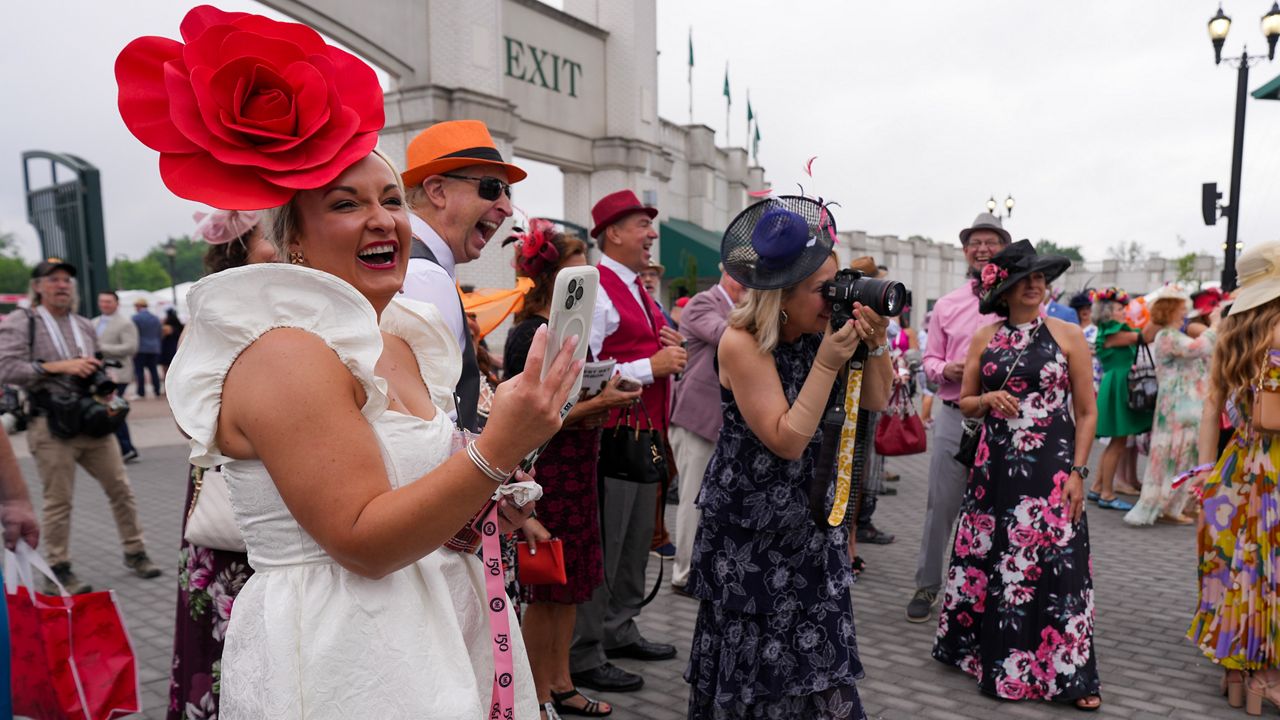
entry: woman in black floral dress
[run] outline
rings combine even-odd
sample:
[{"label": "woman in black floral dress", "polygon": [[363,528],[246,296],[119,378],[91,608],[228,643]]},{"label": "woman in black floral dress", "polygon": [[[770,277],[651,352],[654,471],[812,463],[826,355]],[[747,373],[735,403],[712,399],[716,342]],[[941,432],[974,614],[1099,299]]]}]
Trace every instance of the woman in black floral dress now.
[{"label": "woman in black floral dress", "polygon": [[[182,540],[179,559],[178,596],[175,624],[174,654],[171,669],[170,696],[167,720],[218,720],[221,660],[225,632],[235,597],[252,573],[246,553],[198,547]],[[219,210],[207,216],[198,213],[196,235],[210,244],[204,259],[206,272],[212,273],[249,264],[276,261],[275,249],[262,237],[257,213]],[[194,468],[189,466],[188,492],[184,511],[190,507],[194,491]]]},{"label": "woman in black floral dress", "polygon": [[[828,485],[827,478],[815,478],[815,460],[823,437],[818,425],[827,406],[845,401],[838,374],[861,342],[875,348],[864,374],[861,407],[877,411],[886,405],[892,376],[885,337],[886,320],[857,305],[853,320],[833,332],[821,287],[837,272],[828,229],[834,229],[825,208],[803,198],[782,198],[751,207],[726,231],[725,270],[749,290],[732,314],[718,350],[724,422],[697,501],[702,514],[694,546],[688,591],[701,600],[685,679],[690,683],[689,718],[792,718],[843,720],[865,717],[854,681],[863,675],[857,651],[850,591],[852,577],[847,524],[816,524],[809,511],[809,488],[815,481]],[[750,247],[730,247],[743,215],[752,223]]]},{"label": "woman in black floral dress", "polygon": [[1003,315],[1008,320],[975,333],[965,370],[960,408],[967,417],[985,417],[982,438],[962,505],[933,656],[974,676],[983,692],[1007,700],[1040,699],[1072,703],[1082,710],[1095,710],[1101,705],[1093,642],[1094,612],[1088,530],[1083,511],[1083,484],[1097,416],[1093,391],[1091,353],[1079,326],[1038,315],[1049,282],[1069,267],[1067,258],[1037,255],[1029,242],[1022,240],[1001,251],[982,272],[981,312]]}]

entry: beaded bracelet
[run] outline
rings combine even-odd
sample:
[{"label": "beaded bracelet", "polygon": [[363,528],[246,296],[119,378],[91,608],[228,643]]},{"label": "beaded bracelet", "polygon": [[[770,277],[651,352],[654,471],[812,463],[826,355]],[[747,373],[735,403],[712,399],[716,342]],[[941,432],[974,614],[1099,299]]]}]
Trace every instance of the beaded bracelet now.
[{"label": "beaded bracelet", "polygon": [[505,483],[515,472],[505,472],[495,466],[486,459],[478,449],[476,441],[473,440],[466,445],[466,453],[469,458],[489,479],[499,484]]}]

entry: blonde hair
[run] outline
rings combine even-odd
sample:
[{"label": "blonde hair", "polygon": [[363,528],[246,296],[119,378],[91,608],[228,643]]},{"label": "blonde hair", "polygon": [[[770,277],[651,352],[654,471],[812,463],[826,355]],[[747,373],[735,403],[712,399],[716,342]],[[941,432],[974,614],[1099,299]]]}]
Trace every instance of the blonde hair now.
[{"label": "blonde hair", "polygon": [[1210,371],[1213,393],[1221,402],[1230,399],[1243,409],[1248,410],[1252,400],[1252,393],[1246,391],[1256,383],[1267,357],[1276,327],[1280,322],[1280,297],[1261,306],[1224,318],[1219,329]]},{"label": "blonde hair", "polygon": [[[261,225],[265,239],[274,247],[280,260],[287,261],[289,256],[289,245],[298,233],[298,220],[295,196],[283,205],[263,211]],[[403,198],[406,192],[400,173],[392,159],[381,150],[376,147],[370,154],[381,159],[387,165],[395,179],[395,183]]]},{"label": "blonde hair", "polygon": [[[754,337],[762,353],[772,353],[776,348],[781,337],[782,324],[782,305],[808,277],[793,285],[783,289],[762,290],[744,287],[744,292],[741,300],[732,310],[728,319],[729,327],[746,331]],[[839,264],[836,254],[832,252],[829,259]]]}]

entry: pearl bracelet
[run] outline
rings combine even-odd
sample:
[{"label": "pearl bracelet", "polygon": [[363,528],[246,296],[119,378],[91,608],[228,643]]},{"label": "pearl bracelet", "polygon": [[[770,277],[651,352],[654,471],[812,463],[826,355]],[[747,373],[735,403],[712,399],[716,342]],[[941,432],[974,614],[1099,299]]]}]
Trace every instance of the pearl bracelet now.
[{"label": "pearl bracelet", "polygon": [[485,475],[491,480],[499,484],[505,483],[515,472],[505,472],[492,464],[485,458],[479,450],[476,441],[473,440],[466,445],[466,453],[468,457],[476,466]]}]

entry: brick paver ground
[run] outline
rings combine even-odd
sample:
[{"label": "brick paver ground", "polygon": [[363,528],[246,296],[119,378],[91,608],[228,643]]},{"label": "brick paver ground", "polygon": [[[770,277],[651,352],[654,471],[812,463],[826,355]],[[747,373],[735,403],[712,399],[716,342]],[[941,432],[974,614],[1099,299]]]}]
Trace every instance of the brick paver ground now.
[{"label": "brick paver ground", "polygon": [[[1237,716],[1216,693],[1219,672],[1182,638],[1195,597],[1192,529],[1164,525],[1138,531],[1122,524],[1122,513],[1094,508],[1089,511],[1098,616],[1096,642],[1105,703],[1100,716],[1122,718],[1219,718]],[[868,715],[886,720],[904,718],[1024,718],[1077,717],[1075,709],[1039,703],[1003,703],[981,696],[970,678],[931,659],[929,655],[935,624],[907,624],[903,612],[912,592],[915,562],[926,498],[927,455],[889,461],[889,471],[901,473],[897,496],[882,498],[875,520],[881,528],[898,536],[894,544],[861,548],[869,567],[854,591],[860,650],[867,677],[858,684]],[[140,660],[146,718],[164,717],[176,593],[175,566],[185,484],[185,449],[161,401],[136,402],[132,428],[143,461],[129,466],[151,554],[166,570],[165,576],[151,581],[134,578],[122,567],[119,545],[103,494],[86,474],[79,475],[72,544],[77,574],[97,587],[116,589]],[[641,626],[651,640],[675,643],[681,654],[676,660],[658,663],[618,662],[646,677],[646,688],[636,693],[598,695],[616,706],[614,717],[659,720],[684,718],[688,690],[682,676],[698,604],[664,589],[655,602],[642,613]],[[26,451],[24,436],[14,438],[33,497],[39,505],[38,480]]]}]

